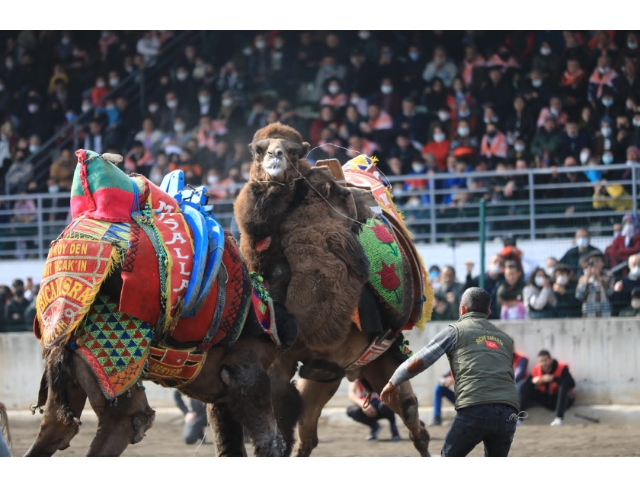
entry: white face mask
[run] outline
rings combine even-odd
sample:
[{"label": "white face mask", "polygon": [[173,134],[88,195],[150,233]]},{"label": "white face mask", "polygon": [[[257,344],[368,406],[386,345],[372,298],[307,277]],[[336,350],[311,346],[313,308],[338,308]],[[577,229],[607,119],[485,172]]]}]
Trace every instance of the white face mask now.
[{"label": "white face mask", "polygon": [[625,236],[625,237],[629,237],[633,236],[634,230],[631,224],[625,224],[622,229],[622,230],[621,234]]},{"label": "white face mask", "polygon": [[176,78],[180,81],[185,81],[188,77],[188,73],[186,72],[179,72],[176,74]]},{"label": "white face mask", "polygon": [[632,124],[636,127],[640,127],[640,119],[635,119],[634,117]]},{"label": "white face mask", "polygon": [[178,104],[177,100],[170,100],[166,102],[168,108],[172,109],[176,108]]},{"label": "white face mask", "polygon": [[31,144],[30,146],[29,144],[29,151],[30,153],[34,153],[38,151],[39,147],[39,146]]},{"label": "white face mask", "polygon": [[249,181],[250,177],[250,173],[248,172],[244,172],[241,174],[243,179],[247,181]]},{"label": "white face mask", "polygon": [[92,109],[90,104],[83,104],[81,107],[82,112],[85,113]]},{"label": "white face mask", "polygon": [[463,126],[459,127],[458,126],[457,132],[461,137],[465,137],[469,135],[470,131],[469,127]]},{"label": "white face mask", "polygon": [[587,248],[589,244],[589,242],[588,238],[584,237],[582,237],[576,239],[576,243],[579,248]]},{"label": "white face mask", "polygon": [[598,69],[601,74],[607,74],[605,73],[609,72],[609,68],[607,67],[599,67]]},{"label": "white face mask", "polygon": [[611,134],[611,128],[609,127],[603,127],[601,130],[603,137],[609,137]]},{"label": "white face mask", "polygon": [[58,185],[54,185],[56,184],[49,186],[48,191],[50,193],[57,193],[59,192],[59,188]]},{"label": "white face mask", "polygon": [[635,278],[640,277],[640,267],[632,267],[629,272],[629,276]]},{"label": "white face mask", "polygon": [[37,105],[28,105],[28,109],[29,113],[35,114],[34,113],[38,112],[39,108],[39,106]]},{"label": "white face mask", "polygon": [[445,139],[445,134],[443,133],[437,133],[433,135],[433,137],[434,141],[440,143],[438,142],[443,142]]},{"label": "white face mask", "polygon": [[546,56],[550,55],[551,53],[551,49],[548,47],[541,47],[540,51],[541,55]]},{"label": "white face mask", "polygon": [[149,105],[149,107],[148,108],[150,113],[156,113],[159,107],[155,104],[153,105]]},{"label": "white face mask", "polygon": [[489,267],[489,273],[493,275],[497,275],[501,273],[502,270],[500,266],[498,265],[493,265]]},{"label": "white face mask", "polygon": [[412,198],[407,202],[407,206],[408,206],[412,208],[416,208],[420,206],[420,200],[416,198]]},{"label": "white face mask", "polygon": [[153,183],[157,185],[161,183],[164,177],[161,172],[155,171],[151,173],[150,178]]},{"label": "white face mask", "polygon": [[581,152],[579,157],[582,164],[584,164],[587,162],[590,155],[590,153],[588,152]]},{"label": "white face mask", "polygon": [[340,87],[337,85],[329,85],[328,88],[329,93],[336,95],[340,90]]},{"label": "white face mask", "polygon": [[442,122],[449,120],[450,116],[449,112],[441,111],[439,112],[438,113],[438,117]]},{"label": "white face mask", "polygon": [[417,163],[413,163],[412,166],[413,171],[417,173],[419,173],[423,171],[425,166],[424,165],[424,164]]},{"label": "white face mask", "polygon": [[110,86],[114,87],[118,85],[119,81],[119,78],[117,77],[113,77],[109,79],[109,82]]},{"label": "white face mask", "polygon": [[198,99],[199,103],[205,105],[209,103],[210,99],[208,96],[199,96]]},{"label": "white face mask", "polygon": [[185,127],[185,124],[183,123],[177,123],[175,124],[174,125],[174,129],[176,132],[180,132],[184,131]]},{"label": "white face mask", "polygon": [[350,99],[350,103],[356,105],[357,105],[360,100],[361,99],[357,97],[353,97]]},{"label": "white face mask", "polygon": [[538,88],[542,85],[542,80],[540,79],[532,79],[531,82],[533,87]]},{"label": "white face mask", "polygon": [[232,105],[233,103],[233,99],[230,98],[226,98],[222,100],[222,106],[223,106],[227,107]]},{"label": "white face mask", "polygon": [[517,152],[523,152],[525,149],[525,145],[521,144],[516,144],[515,143],[514,148],[516,151]]},{"label": "white face mask", "polygon": [[219,181],[219,177],[216,175],[209,175],[207,178],[207,179],[208,184],[214,185]]},{"label": "white face mask", "polygon": [[564,275],[561,275],[556,278],[556,283],[559,285],[563,286],[567,284],[569,280],[568,276]]},{"label": "white face mask", "polygon": [[381,88],[381,92],[384,94],[389,94],[393,92],[393,87],[389,85],[382,85]]},{"label": "white face mask", "polygon": [[358,33],[359,38],[363,40],[365,40],[369,39],[370,35],[370,32],[366,31],[362,31]]},{"label": "white face mask", "polygon": [[252,53],[252,49],[250,48],[245,48],[243,51],[243,52],[246,56],[250,56]]},{"label": "white face mask", "polygon": [[95,83],[98,88],[104,88],[105,86],[105,82],[103,81],[99,81]]},{"label": "white face mask", "polygon": [[541,287],[543,286],[546,280],[544,276],[536,276],[534,280],[536,286]]},{"label": "white face mask", "polygon": [[631,306],[635,309],[636,309],[640,308],[640,299],[632,299],[631,302]]},{"label": "white face mask", "polygon": [[636,42],[628,42],[627,45],[629,49],[634,50],[638,48],[638,43]]},{"label": "white face mask", "polygon": [[555,267],[551,266],[553,267],[547,267],[545,270],[548,276],[553,276],[555,273]]},{"label": "white face mask", "polygon": [[264,41],[257,41],[256,44],[257,49],[264,49],[266,46],[266,42]]}]

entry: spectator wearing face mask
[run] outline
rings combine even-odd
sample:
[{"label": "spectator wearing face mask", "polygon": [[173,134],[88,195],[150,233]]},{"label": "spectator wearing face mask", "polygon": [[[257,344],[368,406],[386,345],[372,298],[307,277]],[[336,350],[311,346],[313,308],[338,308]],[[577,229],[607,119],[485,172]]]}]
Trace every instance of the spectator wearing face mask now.
[{"label": "spectator wearing face mask", "polygon": [[577,281],[571,269],[565,264],[560,263],[556,265],[554,272],[554,281],[552,287],[556,299],[555,314],[555,318],[576,318],[581,316],[581,302],[576,299],[575,296]]},{"label": "spectator wearing face mask", "polygon": [[370,103],[380,106],[382,110],[386,111],[388,113],[393,117],[397,116],[401,110],[401,98],[398,92],[394,89],[394,84],[391,78],[385,77],[381,81],[379,92],[374,95],[371,100]]},{"label": "spectator wearing face mask", "polygon": [[625,261],[631,256],[640,252],[640,233],[636,216],[629,213],[622,218],[622,230],[620,235],[614,239],[611,245],[605,249],[605,257],[608,268],[612,268]]},{"label": "spectator wearing face mask", "polygon": [[557,96],[553,96],[550,100],[549,106],[542,109],[540,112],[537,123],[537,127],[538,129],[542,128],[547,117],[551,116],[555,118],[557,127],[561,128],[564,127],[567,121],[567,114],[563,110],[561,99]]},{"label": "spectator wearing face mask", "polygon": [[563,95],[569,106],[576,106],[584,104],[587,100],[586,94],[587,90],[587,75],[581,67],[579,59],[574,58],[568,58],[566,62],[566,68],[561,77],[559,85],[559,94]]},{"label": "spectator wearing face mask", "polygon": [[523,292],[524,294],[523,298],[527,311],[527,317],[530,319],[536,319],[551,318],[555,316],[556,312],[555,308],[557,303],[555,295],[552,288],[552,281],[542,268],[536,268],[531,274]]},{"label": "spectator wearing face mask", "polygon": [[551,43],[547,41],[543,41],[540,46],[539,53],[533,56],[532,64],[532,68],[538,70],[548,79],[556,81],[555,80],[559,79],[562,68],[562,60],[558,53],[554,52],[553,51]]},{"label": "spectator wearing face mask", "polygon": [[597,61],[597,65],[589,79],[588,88],[588,100],[595,109],[596,103],[602,97],[604,87],[607,86],[613,89],[615,89],[614,82],[618,75],[610,66],[609,58],[605,56],[600,56]]},{"label": "spectator wearing face mask", "polygon": [[530,142],[536,129],[535,124],[535,120],[529,110],[523,97],[521,96],[516,96],[513,101],[513,114],[506,120],[505,129],[507,137],[514,141],[517,139],[521,139],[526,142]]},{"label": "spectator wearing face mask", "polygon": [[408,48],[406,62],[401,65],[401,91],[409,96],[414,97],[418,96],[423,85],[422,74],[426,66],[426,61],[419,46],[416,44],[411,44]]},{"label": "spectator wearing face mask", "polygon": [[572,119],[567,121],[564,132],[562,135],[561,145],[559,153],[560,158],[563,160],[570,156],[576,159],[581,159],[581,155],[583,150],[587,149],[585,163],[590,153],[590,143],[589,136],[585,131],[580,129],[577,121]]},{"label": "spectator wearing face mask", "polygon": [[[483,289],[489,293],[492,298],[491,308],[493,316],[489,318],[497,319],[500,315],[500,306],[497,297],[497,289],[504,279],[503,269],[504,261],[502,257],[498,254],[494,254],[491,258],[485,272]],[[472,271],[474,266],[474,262],[466,262],[465,266],[467,270],[467,274],[465,284],[465,290],[472,287],[479,287],[479,276],[472,277]]]},{"label": "spectator wearing face mask", "polygon": [[396,134],[402,131],[406,131],[408,134],[411,141],[415,141],[422,145],[424,145],[427,133],[428,133],[428,121],[426,115],[416,112],[416,108],[415,101],[411,98],[405,98],[402,100],[401,111],[395,118],[393,125],[393,130]]},{"label": "spectator wearing face mask", "polygon": [[522,88],[519,88],[519,92],[524,98],[530,110],[534,113],[538,113],[545,106],[546,106],[551,96],[551,85],[549,81],[544,80],[542,74],[537,70],[532,70],[529,75],[528,79],[522,84]]},{"label": "spectator wearing face mask", "polygon": [[581,259],[588,254],[595,251],[600,252],[598,249],[590,244],[590,238],[589,231],[585,228],[578,228],[576,231],[574,241],[575,247],[573,247],[566,252],[559,262],[568,266],[575,276],[578,278],[583,275],[583,270],[580,264]]},{"label": "spectator wearing face mask", "polygon": [[433,59],[427,64],[423,73],[423,79],[427,82],[431,82],[436,77],[440,78],[446,87],[450,87],[457,72],[457,68],[453,62],[447,60],[445,48],[439,46],[434,49]]},{"label": "spectator wearing face mask", "polygon": [[636,287],[631,291],[629,305],[620,311],[618,316],[623,317],[636,317],[640,316],[640,287]]},{"label": "spectator wearing face mask", "polygon": [[446,158],[449,152],[450,146],[450,141],[446,139],[446,135],[442,127],[438,125],[433,127],[432,137],[432,141],[428,142],[423,148],[421,153],[423,157],[428,153],[430,153],[434,155],[436,159],[436,168],[442,170],[446,170]]},{"label": "spectator wearing face mask", "polygon": [[342,113],[348,102],[348,98],[343,90],[339,79],[335,78],[331,78],[326,82],[325,93],[320,101],[320,106],[331,106],[335,111],[339,111]]},{"label": "spectator wearing face mask", "polygon": [[508,147],[506,136],[500,131],[495,123],[491,122],[486,125],[487,127],[486,132],[482,139],[480,146],[480,155],[489,159],[497,158],[506,160]]},{"label": "spectator wearing face mask", "polygon": [[612,276],[609,271],[605,270],[605,257],[599,252],[591,252],[584,257],[585,269],[584,273],[578,281],[576,292],[576,298],[582,302],[582,318],[606,317],[610,317],[612,309],[610,299],[614,291],[613,288],[614,285]]}]

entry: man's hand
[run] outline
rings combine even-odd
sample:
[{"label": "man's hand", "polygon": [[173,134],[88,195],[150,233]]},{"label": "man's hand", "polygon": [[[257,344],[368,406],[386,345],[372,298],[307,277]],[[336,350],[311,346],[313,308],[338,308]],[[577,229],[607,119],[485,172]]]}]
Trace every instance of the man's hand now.
[{"label": "man's hand", "polygon": [[185,419],[185,423],[190,423],[195,422],[197,415],[194,411],[188,411],[190,412],[186,413],[184,419]]},{"label": "man's hand", "polygon": [[453,377],[449,376],[445,378],[443,383],[444,387],[449,388],[453,385],[455,381]]},{"label": "man's hand", "polygon": [[549,383],[553,381],[553,376],[550,374],[544,374],[541,378],[541,382],[544,383]]},{"label": "man's hand", "polygon": [[541,377],[539,376],[535,377],[533,377],[532,380],[532,384],[536,385],[541,381]]},{"label": "man's hand", "polygon": [[623,283],[620,279],[620,281],[617,281],[614,286],[614,291],[617,292],[622,292],[623,288]]},{"label": "man's hand", "polygon": [[448,303],[454,303],[455,301],[455,296],[452,292],[448,292],[447,294],[446,292],[445,298]]},{"label": "man's hand", "polygon": [[381,400],[388,406],[395,400],[399,400],[400,388],[395,386],[389,381],[382,391],[380,395]]},{"label": "man's hand", "polygon": [[473,269],[475,264],[471,261],[468,261],[464,263],[466,268],[467,274],[471,274],[472,270]]},{"label": "man's hand", "polygon": [[366,408],[362,408],[364,413],[369,417],[374,417],[377,415],[377,411],[370,403]]}]

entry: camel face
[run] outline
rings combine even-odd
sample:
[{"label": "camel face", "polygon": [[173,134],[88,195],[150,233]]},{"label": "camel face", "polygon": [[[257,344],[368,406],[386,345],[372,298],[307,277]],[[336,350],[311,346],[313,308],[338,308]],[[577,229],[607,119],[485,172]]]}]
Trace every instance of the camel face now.
[{"label": "camel face", "polygon": [[276,139],[268,138],[253,143],[250,146],[254,156],[254,168],[258,173],[262,172],[261,176],[270,178],[276,181],[282,181],[287,179],[287,173],[290,172],[296,173],[297,163],[304,147],[298,143],[282,139]]}]

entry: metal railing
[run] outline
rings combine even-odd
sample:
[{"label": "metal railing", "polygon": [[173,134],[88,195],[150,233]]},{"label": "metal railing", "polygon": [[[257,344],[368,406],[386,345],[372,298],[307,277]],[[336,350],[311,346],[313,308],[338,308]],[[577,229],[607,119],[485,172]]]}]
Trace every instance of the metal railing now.
[{"label": "metal railing", "polygon": [[[594,183],[548,184],[538,180],[555,172],[559,174],[590,171],[594,167],[584,167],[456,174],[413,175],[387,178],[392,184],[418,180],[429,183],[426,189],[395,191],[394,198],[416,240],[431,243],[459,240],[476,241],[480,236],[480,205],[478,196],[487,195],[487,188],[467,189],[442,189],[442,182],[455,176],[476,179],[515,176],[526,179],[527,183],[518,188],[521,198],[504,200],[493,198],[485,202],[484,233],[487,240],[508,236],[513,236],[533,240],[574,236],[576,227],[587,227],[594,236],[602,233],[611,234],[612,222],[620,222],[623,215],[628,212],[636,214],[638,210],[638,173],[640,166],[612,165],[596,169],[612,172],[631,169],[629,179],[606,182],[621,185],[628,195],[616,199],[616,204],[626,204],[626,209],[595,209],[593,196],[540,198],[540,192],[551,189],[565,192],[569,189],[586,188],[593,194]],[[0,196],[0,258],[46,257],[50,242],[57,237],[70,220],[69,193],[46,194]],[[226,190],[233,196],[213,201],[215,216],[224,228],[232,230],[234,197],[244,184],[236,184],[231,186],[210,188],[210,191]],[[453,193],[470,200],[461,205],[451,205],[444,200]],[[410,197],[428,197],[428,202],[416,207],[407,204]],[[18,210],[28,200],[36,208]],[[493,195],[500,194],[499,188],[488,188]]]},{"label": "metal railing", "polygon": [[[55,155],[55,151],[71,142],[73,147],[80,148],[79,133],[79,127],[89,122],[95,114],[96,107],[106,100],[121,96],[125,98],[130,105],[139,104],[140,115],[144,112],[147,91],[160,75],[166,73],[171,65],[175,63],[178,50],[189,42],[195,42],[201,35],[200,31],[177,31],[162,47],[160,54],[154,63],[137,72],[133,72],[121,80],[119,84],[112,89],[95,103],[91,110],[80,114],[70,123],[65,123],[57,132],[41,145],[39,150],[25,159],[25,163],[34,163],[33,173],[39,181],[45,172],[49,171],[51,160]],[[9,194],[8,182],[5,182],[5,194]]]}]

